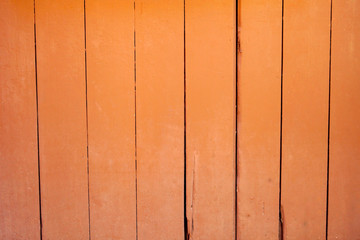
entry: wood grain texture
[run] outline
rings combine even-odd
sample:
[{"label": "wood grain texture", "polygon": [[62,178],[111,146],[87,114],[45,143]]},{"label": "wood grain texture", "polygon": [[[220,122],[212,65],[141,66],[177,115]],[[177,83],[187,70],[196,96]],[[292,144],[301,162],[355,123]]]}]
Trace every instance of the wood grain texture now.
[{"label": "wood grain texture", "polygon": [[280,157],[281,79],[281,54],[282,14],[282,0],[242,0],[239,6],[239,16],[238,20],[240,44],[240,52],[238,52],[238,194],[238,220],[237,233],[238,239],[251,239],[256,240],[277,239],[279,226],[279,191]]},{"label": "wood grain texture", "polygon": [[360,40],[360,2],[348,0],[344,1],[333,0],[332,30],[331,81],[330,126],[329,193],[328,240],[344,239],[360,239],[360,187],[360,124]]},{"label": "wood grain texture", "polygon": [[187,208],[187,216],[189,237],[193,240],[200,239],[214,240],[216,239],[235,239],[235,134],[236,66],[236,5],[234,0],[214,0],[208,1],[195,0],[185,1],[186,57],[186,127],[187,147],[186,151],[187,167],[187,196],[186,200]]},{"label": "wood grain texture", "polygon": [[43,239],[52,239],[85,240],[89,239],[88,198],[87,163],[86,99],[85,68],[84,23],[84,0],[36,0],[37,50],[39,113],[39,129],[42,201]]},{"label": "wood grain texture", "polygon": [[137,188],[138,226],[138,239],[149,240],[155,239],[162,240],[184,240],[184,86],[184,52],[183,35],[184,31],[183,0],[161,0],[157,1],[143,0],[136,0],[135,5],[136,57],[136,102],[137,174],[138,184]]},{"label": "wood grain texture", "polygon": [[327,160],[328,116],[329,70],[330,28],[330,0],[310,1],[286,1],[284,5],[283,88],[283,114],[282,149],[282,197],[281,201],[282,209],[282,216],[284,223],[284,240],[299,239],[325,239],[326,225]]},{"label": "wood grain texture", "polygon": [[5,0],[0,2],[0,128],[0,239],[29,239],[36,240],[40,239],[40,222],[39,199],[38,168],[37,139],[36,81],[35,76],[35,54],[34,31],[34,16],[33,1],[13,1]]},{"label": "wood grain texture", "polygon": [[120,239],[135,240],[136,235],[135,152],[135,110],[134,67],[134,0],[119,1],[109,0],[104,1],[94,0],[86,0],[86,40],[87,46],[88,114],[89,144],[90,205],[91,233],[91,239]]}]

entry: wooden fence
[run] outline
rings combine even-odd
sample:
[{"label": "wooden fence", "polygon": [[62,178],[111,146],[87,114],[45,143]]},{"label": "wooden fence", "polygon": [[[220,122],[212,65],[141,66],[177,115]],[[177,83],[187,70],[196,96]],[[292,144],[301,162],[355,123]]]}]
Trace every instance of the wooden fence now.
[{"label": "wooden fence", "polygon": [[165,0],[1,0],[0,8],[0,240],[57,240],[119,239],[126,240],[270,240],[274,239],[293,240],[360,240],[360,0],[352,0]]}]

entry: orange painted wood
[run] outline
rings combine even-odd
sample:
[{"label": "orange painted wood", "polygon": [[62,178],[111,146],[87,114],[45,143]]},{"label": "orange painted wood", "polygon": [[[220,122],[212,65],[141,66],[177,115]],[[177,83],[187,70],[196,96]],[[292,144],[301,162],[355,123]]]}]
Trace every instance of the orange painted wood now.
[{"label": "orange painted wood", "polygon": [[214,240],[216,239],[235,239],[235,137],[236,63],[236,5],[234,0],[214,0],[208,1],[195,0],[185,1],[186,57],[186,129],[187,147],[186,151],[187,167],[187,211],[188,231],[191,240],[200,239]]},{"label": "orange painted wood", "polygon": [[157,1],[141,0],[135,0],[136,61],[136,110],[137,164],[137,198],[138,220],[138,239],[147,240],[157,239],[162,240],[169,239],[184,240],[184,87],[184,54],[183,35],[184,31],[183,18],[183,0],[161,0]]},{"label": "orange painted wood", "polygon": [[86,100],[85,75],[84,15],[84,2],[80,0],[36,0],[37,50],[39,113],[39,132],[40,150],[43,235],[43,239],[69,239],[84,240],[89,238],[88,199],[87,164]]},{"label": "orange painted wood", "polygon": [[11,1],[5,0],[0,2],[0,128],[0,239],[29,239],[33,240],[40,239],[39,185],[38,180],[37,128],[36,90],[35,67],[34,22],[34,16],[33,1]]},{"label": "orange painted wood", "polygon": [[359,125],[360,119],[360,15],[360,2],[347,0],[345,1],[333,1],[332,30],[331,80],[330,125],[329,193],[328,240],[344,239],[360,239],[360,187],[360,129]]},{"label": "orange painted wood", "polygon": [[238,204],[238,220],[237,233],[238,239],[246,239],[261,240],[278,238],[279,220],[279,189],[280,155],[281,82],[281,62],[282,0],[243,0],[239,5],[239,24],[240,51],[238,55]]},{"label": "orange painted wood", "polygon": [[326,225],[327,160],[328,116],[329,64],[330,32],[330,0],[322,0],[316,1],[306,0],[304,1],[285,1],[284,10],[283,87],[283,120],[282,143],[282,197],[281,202],[284,227],[284,239],[325,239]]},{"label": "orange painted wood", "polygon": [[134,68],[134,0],[121,1],[109,0],[104,1],[94,0],[87,0],[86,5],[86,33],[87,49],[88,111],[89,146],[90,203],[91,239],[122,239],[135,240],[136,236],[135,156],[135,111]]}]

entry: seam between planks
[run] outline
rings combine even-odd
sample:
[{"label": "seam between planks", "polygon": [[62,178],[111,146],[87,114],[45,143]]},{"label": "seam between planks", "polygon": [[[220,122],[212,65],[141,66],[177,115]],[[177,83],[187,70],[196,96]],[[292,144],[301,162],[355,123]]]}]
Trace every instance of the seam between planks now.
[{"label": "seam between planks", "polygon": [[285,0],[282,0],[282,9],[281,30],[281,84],[280,115],[280,156],[279,177],[279,231],[278,236],[279,240],[283,240],[284,238],[284,211],[282,205],[282,149],[283,121],[283,72],[284,66],[283,62],[284,58],[284,8]]},{"label": "seam between planks", "polygon": [[42,216],[41,189],[41,177],[40,170],[41,172],[40,165],[40,154],[39,133],[39,120],[38,93],[38,82],[37,63],[37,59],[36,30],[36,15],[35,0],[33,2],[34,23],[34,45],[35,71],[35,83],[36,95],[36,99],[37,129],[37,145],[38,165],[38,180],[39,200],[39,224],[40,236],[40,240],[42,240],[42,225],[43,227],[42,220]]},{"label": "seam between planks", "polygon": [[87,51],[86,46],[87,48],[86,35],[86,0],[84,0],[84,13],[83,11],[84,17],[84,51],[85,71],[85,87],[86,107],[86,129],[87,155],[87,180],[88,200],[88,222],[89,240],[91,240],[91,220],[90,199],[90,180],[89,155],[89,147],[88,126],[88,94],[87,73]]},{"label": "seam between planks", "polygon": [[135,141],[134,139],[135,146],[135,150],[134,155],[135,159],[135,197],[136,205],[135,209],[136,221],[136,240],[138,240],[138,204],[137,206],[138,200],[138,192],[137,163],[137,113],[137,107],[136,102],[137,104],[136,83],[136,1],[134,0],[134,23],[133,27],[134,33],[134,114],[135,112],[134,117],[135,124],[134,122],[135,130],[134,128],[135,136]]},{"label": "seam between planks", "polygon": [[329,71],[328,100],[328,129],[327,149],[327,181],[326,202],[326,231],[325,236],[326,234],[326,240],[328,239],[328,227],[329,207],[329,185],[330,181],[329,177],[330,173],[330,119],[331,111],[330,113],[331,107],[331,78],[332,52],[332,18],[333,0],[330,0],[330,20],[329,39],[330,43],[329,50]]},{"label": "seam between planks", "polygon": [[187,215],[187,162],[187,147],[186,142],[187,138],[186,137],[186,0],[183,0],[183,30],[184,28],[183,35],[183,48],[184,72],[184,124],[184,238],[185,240],[189,240],[188,218]]},{"label": "seam between planks", "polygon": [[240,15],[239,12],[240,0],[235,0],[235,151],[234,155],[235,159],[235,195],[234,197],[235,201],[234,205],[235,219],[234,217],[235,223],[235,237],[234,235],[235,240],[237,240],[238,236],[238,228],[237,230],[238,222],[238,81],[239,74],[238,61],[239,56],[238,54],[240,51],[240,42],[238,29],[239,25],[239,19]]}]

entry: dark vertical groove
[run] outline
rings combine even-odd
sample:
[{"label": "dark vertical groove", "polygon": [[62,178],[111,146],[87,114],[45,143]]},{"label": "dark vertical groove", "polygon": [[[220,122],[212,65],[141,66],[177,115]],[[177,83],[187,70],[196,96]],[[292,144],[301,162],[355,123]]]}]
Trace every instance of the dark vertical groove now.
[{"label": "dark vertical groove", "polygon": [[134,117],[135,125],[135,130],[134,128],[135,134],[135,193],[136,207],[135,212],[136,210],[136,240],[138,239],[138,204],[137,206],[138,200],[138,190],[137,171],[137,107],[136,82],[136,13],[135,0],[134,1],[134,95],[135,119]]},{"label": "dark vertical groove", "polygon": [[35,4],[35,0],[33,1],[34,19],[34,48],[35,68],[35,75],[36,103],[37,123],[37,145],[38,165],[38,179],[39,199],[39,214],[40,234],[40,240],[42,240],[42,213],[41,194],[41,177],[40,170],[41,172],[40,165],[40,154],[39,133],[39,119],[38,92],[38,83],[37,62],[37,49],[36,40],[37,42],[36,35],[36,17]]},{"label": "dark vertical groove", "polygon": [[329,184],[330,178],[329,180],[330,168],[330,117],[331,113],[330,113],[331,93],[331,68],[332,62],[331,58],[332,52],[332,15],[333,1],[331,0],[330,3],[330,34],[329,38],[330,42],[329,53],[329,82],[328,103],[328,129],[327,150],[327,185],[326,212],[326,240],[328,239],[328,227],[329,207]]},{"label": "dark vertical groove", "polygon": [[89,162],[89,146],[88,127],[88,93],[87,74],[87,53],[86,46],[87,48],[86,35],[86,0],[84,0],[84,44],[85,50],[84,48],[85,66],[85,85],[86,105],[86,131],[87,151],[87,173],[88,201],[88,217],[89,235],[89,239],[91,240],[91,226],[90,201],[90,180],[89,173],[90,175]]},{"label": "dark vertical groove", "polygon": [[187,210],[187,163],[187,159],[186,132],[186,18],[186,4],[186,0],[184,0],[183,3],[183,26],[184,30],[183,35],[184,52],[183,50],[184,66],[184,117],[184,236],[185,240],[189,240],[188,231]]},{"label": "dark vertical groove", "polygon": [[284,239],[284,225],[282,213],[282,205],[281,207],[282,199],[282,153],[283,125],[283,74],[284,66],[283,62],[284,58],[284,12],[284,6],[285,0],[282,0],[282,17],[281,22],[282,20],[281,39],[281,98],[280,103],[281,107],[280,112],[280,156],[279,187],[279,238],[280,240]]},{"label": "dark vertical groove", "polygon": [[238,48],[240,47],[238,43],[240,42],[238,31],[239,13],[238,14],[239,8],[238,10],[239,2],[241,0],[235,0],[235,54],[235,190],[235,204],[234,208],[235,216],[235,240],[237,240],[238,230],[237,232],[238,220],[238,202],[237,204],[238,198],[237,194],[238,182],[238,69],[238,53],[240,49]]}]

